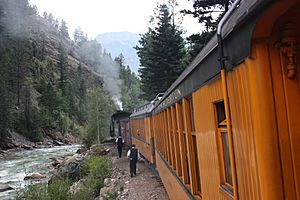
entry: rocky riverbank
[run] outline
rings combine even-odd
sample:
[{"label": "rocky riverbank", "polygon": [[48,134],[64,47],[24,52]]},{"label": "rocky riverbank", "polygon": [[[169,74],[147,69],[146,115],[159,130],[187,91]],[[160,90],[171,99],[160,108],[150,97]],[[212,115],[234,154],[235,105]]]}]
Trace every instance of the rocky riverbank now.
[{"label": "rocky riverbank", "polygon": [[59,132],[47,133],[43,140],[39,142],[34,142],[30,141],[23,136],[17,133],[13,132],[14,133],[10,133],[10,135],[2,146],[2,150],[0,147],[0,159],[6,157],[9,153],[11,150],[20,149],[24,149],[31,150],[35,148],[49,148],[54,146],[58,146],[76,144],[81,144],[81,140],[70,133],[65,133],[63,134]]}]

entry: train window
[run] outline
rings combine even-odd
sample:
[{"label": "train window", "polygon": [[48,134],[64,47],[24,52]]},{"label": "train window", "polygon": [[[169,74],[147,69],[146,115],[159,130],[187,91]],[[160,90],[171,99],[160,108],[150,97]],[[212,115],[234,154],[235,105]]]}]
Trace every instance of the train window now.
[{"label": "train window", "polygon": [[193,101],[192,97],[188,99],[188,103],[189,109],[190,120],[191,132],[195,132],[195,127],[194,118],[194,114]]},{"label": "train window", "polygon": [[172,114],[174,117],[174,124],[175,140],[175,147],[176,153],[175,158],[176,156],[177,170],[178,176],[182,176],[181,160],[180,153],[179,134],[179,130],[177,122],[176,108],[174,105],[172,108]]},{"label": "train window", "polygon": [[173,122],[172,118],[172,114],[171,107],[169,107],[167,112],[168,116],[169,129],[170,139],[171,152],[171,156],[172,166],[175,171],[176,169],[175,152],[176,151],[175,148],[174,139],[174,135],[175,135]]},{"label": "train window", "polygon": [[233,185],[232,180],[232,170],[230,160],[230,153],[229,149],[228,136],[227,132],[221,132],[222,143],[223,151],[223,155],[225,170],[225,176],[226,182],[230,184],[231,186]]},{"label": "train window", "polygon": [[190,168],[188,156],[187,145],[186,134],[184,134],[184,147],[186,155],[185,156],[186,165],[185,172],[185,178],[184,182],[187,184],[190,184],[190,179],[189,166]]},{"label": "train window", "polygon": [[200,175],[199,164],[198,155],[197,146],[196,135],[192,135],[192,141],[194,148],[194,153],[195,169],[196,167],[195,171],[196,183],[195,181],[196,188],[195,186],[196,190],[196,194],[201,194],[201,186]]},{"label": "train window", "polygon": [[234,195],[233,190],[233,171],[231,163],[231,159],[230,148],[229,140],[226,122],[226,118],[225,111],[224,103],[223,101],[215,104],[216,118],[217,116],[216,122],[217,120],[217,136],[219,152],[219,157],[221,168],[221,182],[222,180],[221,186],[223,189],[232,195]]},{"label": "train window", "polygon": [[178,102],[179,112],[179,116],[180,120],[179,118],[181,124],[183,132],[185,129],[185,125],[183,115],[183,107],[181,101],[179,104]]}]

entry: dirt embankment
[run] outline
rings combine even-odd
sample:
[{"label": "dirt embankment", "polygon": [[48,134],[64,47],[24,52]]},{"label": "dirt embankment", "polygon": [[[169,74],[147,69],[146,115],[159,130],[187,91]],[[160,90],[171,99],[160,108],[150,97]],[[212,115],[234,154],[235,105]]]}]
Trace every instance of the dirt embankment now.
[{"label": "dirt embankment", "polygon": [[118,158],[117,150],[114,144],[107,144],[106,148],[110,148],[110,152],[107,156],[111,159],[113,168],[111,177],[105,180],[105,187],[101,188],[99,198],[97,199],[101,200],[105,199],[104,197],[112,196],[124,200],[169,200],[168,196],[162,183],[157,173],[153,170],[149,168],[146,161],[142,160],[137,163],[137,175],[133,177],[130,177],[129,168],[129,161],[126,157],[127,149],[123,149],[122,156],[121,158]]}]

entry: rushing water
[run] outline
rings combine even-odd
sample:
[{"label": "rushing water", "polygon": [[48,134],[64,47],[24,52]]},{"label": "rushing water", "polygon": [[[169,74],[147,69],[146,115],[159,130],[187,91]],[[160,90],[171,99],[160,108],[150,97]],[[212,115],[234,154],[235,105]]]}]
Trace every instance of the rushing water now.
[{"label": "rushing water", "polygon": [[33,184],[31,180],[24,181],[24,177],[30,173],[37,172],[48,177],[50,176],[50,172],[53,168],[51,159],[49,159],[53,157],[58,158],[69,155],[73,155],[80,147],[80,145],[73,145],[69,146],[60,146],[56,147],[39,149],[29,150],[18,150],[9,153],[9,156],[4,159],[0,159],[0,185],[8,185],[15,189],[10,191],[0,193],[0,200],[15,199],[16,192],[25,187],[26,185]]}]

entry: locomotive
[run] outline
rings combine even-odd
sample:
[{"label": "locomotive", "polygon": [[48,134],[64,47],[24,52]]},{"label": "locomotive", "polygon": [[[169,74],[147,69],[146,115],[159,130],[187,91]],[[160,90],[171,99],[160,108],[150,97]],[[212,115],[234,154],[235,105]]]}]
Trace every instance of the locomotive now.
[{"label": "locomotive", "polygon": [[132,143],[136,145],[140,152],[157,170],[171,200],[193,199],[214,200],[278,200],[287,199],[300,200],[300,117],[300,77],[299,58],[300,26],[297,25],[300,18],[300,0],[236,0],[220,22],[218,28],[217,33],[164,94],[159,101],[150,103],[135,110],[130,116],[130,122]]}]

